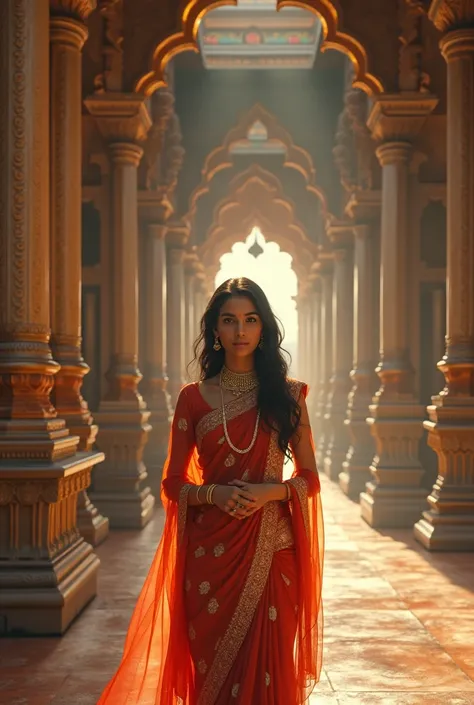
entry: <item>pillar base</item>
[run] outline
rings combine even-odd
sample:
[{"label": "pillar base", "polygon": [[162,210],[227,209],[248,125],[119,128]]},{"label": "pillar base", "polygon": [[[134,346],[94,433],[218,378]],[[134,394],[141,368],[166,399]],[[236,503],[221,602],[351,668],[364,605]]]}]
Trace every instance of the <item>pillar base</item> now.
[{"label": "pillar base", "polygon": [[454,515],[441,516],[435,512],[431,511],[427,511],[423,513],[423,518],[415,524],[414,531],[415,539],[425,547],[428,551],[448,551],[452,552],[461,551],[470,552],[474,551],[474,516],[468,517],[466,516],[462,517]]},{"label": "pillar base", "polygon": [[148,421],[150,414],[144,403],[116,401],[104,401],[95,417],[100,427],[97,443],[100,449],[104,451],[106,458],[94,475],[93,490],[89,492],[90,499],[102,514],[108,517],[110,528],[142,529],[152,518],[155,501],[148,482],[148,475],[142,459],[144,449],[151,427]]},{"label": "pillar base", "polygon": [[362,518],[373,528],[405,528],[413,526],[426,506],[426,490],[422,488],[392,487],[381,487],[369,481],[366,485],[366,491],[361,493],[360,497],[361,513]]},{"label": "pillar base", "polygon": [[13,565],[8,562],[0,565],[0,583],[2,607],[2,635],[18,636],[23,635],[51,636],[63,634],[75,618],[97,594],[97,578],[100,561],[94,553],[92,546],[79,537],[78,540],[57,558],[50,560],[19,560]]},{"label": "pillar base", "polygon": [[371,474],[368,465],[358,466],[350,465],[346,460],[343,464],[343,470],[339,475],[339,485],[342,491],[351,499],[359,502],[360,494],[365,490],[367,482],[371,480]]},{"label": "pillar base", "polygon": [[93,505],[88,496],[87,491],[82,491],[78,497],[77,520],[78,530],[83,538],[94,547],[99,545],[108,537],[109,531],[109,521],[107,517],[102,516],[95,506]]},{"label": "pillar base", "polygon": [[340,450],[330,449],[330,456],[325,456],[323,463],[324,471],[330,480],[337,482],[339,481],[339,476],[341,472],[341,468],[343,467],[343,462],[346,456],[346,450]]},{"label": "pillar base", "polygon": [[145,397],[147,402],[147,406],[151,413],[150,420],[151,428],[145,448],[144,455],[148,476],[148,482],[155,497],[158,503],[161,492],[161,487],[163,468],[167,455],[168,450],[171,420],[171,416],[170,397],[163,385],[162,388],[151,390],[153,393]]}]

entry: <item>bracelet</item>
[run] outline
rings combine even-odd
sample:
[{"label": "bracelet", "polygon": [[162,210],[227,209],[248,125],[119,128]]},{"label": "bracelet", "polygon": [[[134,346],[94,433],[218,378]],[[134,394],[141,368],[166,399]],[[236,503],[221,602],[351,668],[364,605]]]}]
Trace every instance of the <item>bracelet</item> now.
[{"label": "bracelet", "polygon": [[289,483],[287,482],[283,483],[285,484],[287,491],[287,496],[286,501],[288,502],[292,499],[291,488]]},{"label": "bracelet", "polygon": [[204,485],[199,485],[200,486],[197,486],[196,496],[196,500],[200,505],[199,497],[199,493],[203,486]]},{"label": "bracelet", "polygon": [[211,502],[213,491],[217,485],[215,484],[211,484],[210,486],[209,484],[206,494],[206,502],[207,504],[211,504],[213,502]]},{"label": "bracelet", "polygon": [[213,504],[213,495],[215,488],[216,490],[217,485],[213,485],[210,492],[210,504]]}]

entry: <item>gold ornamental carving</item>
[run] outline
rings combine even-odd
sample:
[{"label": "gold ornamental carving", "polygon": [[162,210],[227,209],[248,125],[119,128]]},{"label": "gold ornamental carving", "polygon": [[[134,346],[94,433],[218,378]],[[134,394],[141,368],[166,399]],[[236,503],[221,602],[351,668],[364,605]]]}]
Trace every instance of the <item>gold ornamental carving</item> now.
[{"label": "gold ornamental carving", "polygon": [[123,76],[123,0],[99,0],[98,7],[103,23],[102,64],[102,71],[94,78],[95,94],[101,94],[105,92],[118,92],[122,90]]},{"label": "gold ornamental carving", "polygon": [[423,69],[423,47],[422,24],[425,13],[425,3],[421,0],[399,0],[399,19],[401,31],[399,37],[400,42],[399,57],[399,78],[398,82],[400,91],[413,91],[423,93],[429,93],[430,76]]},{"label": "gold ornamental carving", "polygon": [[85,20],[97,6],[97,0],[50,0],[50,8],[52,16],[62,16],[71,17],[75,19]]},{"label": "gold ornamental carving", "polygon": [[472,27],[474,28],[474,0],[432,0],[428,15],[431,20],[440,31],[445,32]]},{"label": "gold ornamental carving", "polygon": [[144,142],[152,123],[151,118],[143,97],[135,94],[111,93],[105,93],[91,96],[84,101],[89,112],[96,120],[99,129],[103,137],[109,142]]}]

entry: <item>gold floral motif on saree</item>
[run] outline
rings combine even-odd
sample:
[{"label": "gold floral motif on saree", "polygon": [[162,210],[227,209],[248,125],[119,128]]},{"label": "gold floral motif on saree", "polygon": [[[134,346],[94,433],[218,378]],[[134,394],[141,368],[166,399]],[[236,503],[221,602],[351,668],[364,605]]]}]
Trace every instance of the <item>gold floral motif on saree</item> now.
[{"label": "gold floral motif on saree", "polygon": [[[215,702],[217,696],[221,690],[247,634],[256,610],[258,603],[266,585],[272,562],[274,550],[274,544],[279,515],[277,502],[269,502],[262,508],[262,516],[254,555],[244,587],[240,595],[238,603],[229,625],[219,644],[215,658],[208,672],[196,705],[208,705]],[[264,476],[264,482],[271,482],[271,478],[277,475],[280,467],[283,468],[283,454],[278,447],[278,435],[272,431]]]},{"label": "gold floral motif on saree", "polygon": [[210,590],[210,584],[208,581],[204,581],[200,583],[199,588],[199,593],[202,595],[206,595]]},{"label": "gold floral motif on saree", "polygon": [[188,423],[186,419],[184,418],[180,418],[178,421],[178,429],[185,432],[188,430]]},{"label": "gold floral motif on saree", "polygon": [[265,681],[267,688],[270,684],[271,680],[270,674],[267,672],[266,671],[265,677]]},{"label": "gold floral motif on saree", "polygon": [[307,536],[310,537],[310,522],[309,518],[308,495],[308,484],[305,478],[296,476],[287,481],[296,489],[302,513]]},{"label": "gold floral motif on saree", "polygon": [[194,554],[196,558],[198,558],[204,556],[206,552],[205,553],[205,549],[203,546],[199,546],[195,551]]},{"label": "gold floral motif on saree", "polygon": [[184,484],[180,491],[178,505],[178,545],[180,545],[182,541],[184,534],[186,523],[188,504],[188,495],[190,490],[192,486],[191,484]]},{"label": "gold floral motif on saree", "polygon": [[230,453],[224,462],[225,467],[230,468],[228,467],[232,467],[235,464],[236,460],[235,456],[231,453]]},{"label": "gold floral motif on saree", "polygon": [[[223,423],[222,410],[220,407],[209,412],[198,422],[195,430],[196,440],[196,444],[199,451],[203,439],[205,435],[219,427]],[[228,422],[245,412],[256,406],[257,402],[257,392],[254,390],[225,404],[226,416]]]},{"label": "gold floral motif on saree", "polygon": [[286,574],[281,573],[281,576],[286,585],[289,586],[291,583],[290,579],[285,575]]},{"label": "gold floral motif on saree", "polygon": [[203,658],[198,662],[197,667],[197,668],[200,674],[203,675],[206,673],[207,669],[207,665]]},{"label": "gold floral motif on saree", "polygon": [[191,582],[188,578],[185,583],[185,589],[188,593],[190,591],[191,587]]},{"label": "gold floral motif on saree", "polygon": [[270,606],[269,609],[269,619],[272,621],[276,621],[277,617],[277,610],[275,606]]},{"label": "gold floral motif on saree", "polygon": [[219,604],[216,598],[211,598],[211,599],[208,604],[208,610],[209,614],[215,614],[219,608]]},{"label": "gold floral motif on saree", "polygon": [[218,444],[219,445],[223,445],[225,441],[225,436],[223,436],[219,439]]},{"label": "gold floral motif on saree", "polygon": [[234,684],[232,687],[231,693],[232,697],[237,698],[240,686],[240,684]]},{"label": "gold floral motif on saree", "polygon": [[214,547],[213,552],[215,557],[218,558],[223,555],[224,551],[225,553],[225,548],[224,544],[220,543]]}]

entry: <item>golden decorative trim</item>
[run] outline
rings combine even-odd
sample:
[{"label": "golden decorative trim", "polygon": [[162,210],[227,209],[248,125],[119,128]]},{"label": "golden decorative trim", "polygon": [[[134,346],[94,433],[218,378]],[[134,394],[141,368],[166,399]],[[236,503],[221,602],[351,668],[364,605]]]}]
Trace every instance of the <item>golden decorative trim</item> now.
[{"label": "golden decorative trim", "polygon": [[[256,390],[252,390],[248,395],[244,395],[232,400],[225,405],[227,420],[229,421],[244,413],[257,405],[257,394]],[[222,409],[219,407],[206,414],[198,423],[196,427],[196,443],[199,450],[202,442],[205,435],[222,425]]]},{"label": "golden decorative trim", "polygon": [[186,524],[188,501],[188,495],[190,490],[193,485],[189,484],[185,484],[181,487],[178,504],[178,545],[180,545],[182,541]]},{"label": "golden decorative trim", "polygon": [[300,504],[306,531],[307,536],[310,537],[310,526],[308,502],[308,484],[305,478],[301,477],[295,477],[288,480],[288,483],[292,485],[295,489],[297,493]]},{"label": "golden decorative trim", "polygon": [[288,517],[284,517],[279,520],[277,528],[274,551],[277,552],[285,549],[294,546],[294,538],[291,519]]}]

